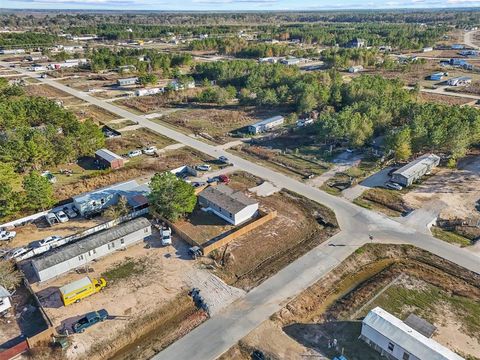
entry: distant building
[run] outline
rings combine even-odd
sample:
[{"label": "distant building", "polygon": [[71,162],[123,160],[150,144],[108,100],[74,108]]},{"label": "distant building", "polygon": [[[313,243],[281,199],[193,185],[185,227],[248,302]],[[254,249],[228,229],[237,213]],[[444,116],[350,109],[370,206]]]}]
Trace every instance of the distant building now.
[{"label": "distant building", "polygon": [[281,126],[284,122],[284,117],[282,116],[276,116],[269,118],[248,126],[248,131],[252,134],[256,134],[269,131],[277,127]]},{"label": "distant building", "polygon": [[430,80],[435,81],[439,81],[443,80],[443,78],[445,74],[446,73],[440,72],[432,74],[429,77]]},{"label": "distant building", "polygon": [[471,84],[472,80],[472,78],[465,76],[461,76],[463,77],[458,77],[449,79],[446,83],[450,86],[465,86]]},{"label": "distant building", "polygon": [[358,66],[353,66],[348,69],[349,72],[352,73],[357,73],[363,71],[364,69],[362,65],[356,65]]},{"label": "distant building", "polygon": [[249,220],[258,213],[258,202],[255,200],[246,196],[243,192],[234,190],[226,185],[221,184],[217,186],[209,186],[198,194],[198,201],[204,210],[212,212],[226,221],[234,225],[237,225]]},{"label": "distant building", "polygon": [[464,360],[463,358],[447,348],[422,334],[406,324],[396,317],[379,307],[376,307],[368,313],[362,322],[362,328],[360,338],[389,360]]},{"label": "distant building", "polygon": [[119,66],[116,70],[119,72],[122,72],[127,73],[132,71],[136,71],[136,67],[133,65],[121,65],[123,66]]},{"label": "distant building", "polygon": [[132,78],[128,78],[118,79],[117,81],[117,85],[120,86],[129,86],[137,84],[138,80],[139,80],[138,77],[130,77]]},{"label": "distant building", "polygon": [[6,55],[13,55],[24,54],[25,52],[25,50],[23,49],[4,49],[0,50],[0,56],[1,54]]},{"label": "distant building", "polygon": [[125,197],[130,204],[131,199],[138,195],[146,196],[150,192],[148,185],[140,185],[134,180],[129,181],[117,184],[73,197],[73,206],[79,211],[80,215],[85,216],[103,211],[109,207],[117,204],[121,196]]},{"label": "distant building", "polygon": [[120,156],[107,149],[100,149],[95,152],[95,157],[98,163],[100,163],[103,167],[107,168],[116,169],[120,168],[124,166],[124,159]]},{"label": "distant building", "polygon": [[460,50],[464,49],[464,45],[460,44],[453,44],[452,46],[451,44],[451,49],[456,50]]},{"label": "distant building", "polygon": [[452,58],[451,60],[450,58],[449,64],[455,66],[463,66],[468,64],[468,62],[464,59],[456,58]]},{"label": "distant building", "polygon": [[171,81],[169,85],[170,88],[176,91],[187,89],[191,89],[195,88],[195,83],[192,79],[192,81],[183,82],[179,81],[181,80],[175,79]]},{"label": "distant building", "polygon": [[463,50],[459,52],[460,55],[465,56],[478,56],[479,54],[480,53],[476,50]]},{"label": "distant building", "polygon": [[364,39],[356,38],[348,42],[346,46],[348,48],[365,48],[366,46],[366,42]]},{"label": "distant building", "polygon": [[297,58],[287,58],[286,59],[282,59],[281,58],[280,63],[288,66],[298,65],[301,61],[301,59]]},{"label": "distant building", "polygon": [[135,90],[135,96],[146,96],[158,94],[164,92],[164,88],[142,88],[144,89],[139,89]]},{"label": "distant building", "polygon": [[259,58],[259,62],[262,63],[270,63],[274,64],[278,62],[278,58],[274,57],[266,57],[264,58]]},{"label": "distant building", "polygon": [[434,50],[433,47],[426,47],[421,50],[424,52],[430,52]]},{"label": "distant building", "polygon": [[108,229],[98,232],[72,243],[58,248],[43,255],[36,259],[32,260],[32,266],[39,280],[44,281],[54,278],[62,274],[82,266],[86,266],[90,262],[121,249],[123,249],[140,241],[151,235],[151,224],[146,218],[140,217]]},{"label": "distant building", "polygon": [[11,295],[3,286],[0,286],[0,314],[2,314],[9,310],[11,307],[11,303],[10,299]]},{"label": "distant building", "polygon": [[426,154],[414,160],[392,173],[391,180],[405,187],[412,185],[416,181],[429,172],[438,165],[440,161],[440,157],[434,154]]}]

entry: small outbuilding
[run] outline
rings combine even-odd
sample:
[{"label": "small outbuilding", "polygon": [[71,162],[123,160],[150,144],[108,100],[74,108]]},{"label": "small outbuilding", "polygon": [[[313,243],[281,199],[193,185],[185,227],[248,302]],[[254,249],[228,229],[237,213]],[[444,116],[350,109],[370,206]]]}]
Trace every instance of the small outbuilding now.
[{"label": "small outbuilding", "polygon": [[120,168],[124,166],[124,160],[122,157],[107,149],[100,149],[95,152],[95,157],[96,161],[104,167],[107,168],[116,169]]},{"label": "small outbuilding", "polygon": [[348,42],[346,46],[348,48],[365,48],[366,46],[366,41],[363,39],[359,38],[355,38]]},{"label": "small outbuilding", "polygon": [[234,225],[237,225],[249,220],[253,217],[257,215],[259,206],[257,201],[247,196],[242,191],[236,191],[225,185],[222,184],[217,186],[210,186],[199,193],[198,198],[199,205],[201,205],[205,211],[210,211],[226,221]]},{"label": "small outbuilding", "polygon": [[405,187],[412,185],[416,181],[429,172],[438,165],[440,161],[440,157],[434,154],[426,154],[416,159],[392,173],[392,181],[401,185]]},{"label": "small outbuilding", "polygon": [[131,78],[127,78],[119,79],[117,81],[117,85],[122,87],[125,86],[129,86],[137,84],[138,80],[138,77],[129,77]]},{"label": "small outbuilding", "polygon": [[11,307],[11,300],[10,302],[11,294],[2,286],[0,286],[0,314],[6,313]]},{"label": "small outbuilding", "polygon": [[269,131],[277,127],[281,126],[284,122],[284,117],[282,116],[276,116],[269,118],[248,126],[248,132],[252,134],[256,134]]},{"label": "small outbuilding", "polygon": [[297,65],[302,61],[298,58],[286,58],[279,61],[281,62],[279,63],[289,66]]},{"label": "small outbuilding", "polygon": [[423,335],[380,307],[376,307],[368,313],[362,322],[362,328],[360,338],[377,351],[387,359],[406,360],[464,360],[462,357],[435,341]]},{"label": "small outbuilding", "polygon": [[364,69],[362,65],[358,65],[356,66],[352,66],[348,69],[349,73],[357,73],[363,71]]},{"label": "small outbuilding", "polygon": [[151,224],[146,218],[141,217],[129,221],[108,229],[95,233],[75,242],[58,248],[32,260],[32,266],[39,280],[44,281],[54,278],[62,274],[82,266],[85,266],[92,261],[134,244],[142,240],[151,235]]}]

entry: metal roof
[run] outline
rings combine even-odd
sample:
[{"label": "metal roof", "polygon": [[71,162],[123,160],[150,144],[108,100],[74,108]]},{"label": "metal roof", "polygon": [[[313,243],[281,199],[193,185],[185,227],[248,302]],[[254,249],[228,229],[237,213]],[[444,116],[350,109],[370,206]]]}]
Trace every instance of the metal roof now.
[{"label": "metal roof", "polygon": [[284,120],[284,117],[279,115],[277,116],[276,116],[263,120],[249,126],[254,126],[256,127],[266,125],[270,123],[275,122],[280,120]]},{"label": "metal roof", "polygon": [[66,245],[51,251],[36,259],[32,260],[32,263],[37,270],[37,271],[41,271],[97,248],[110,242],[121,238],[136,231],[150,226],[150,222],[145,217],[141,217],[121,224],[109,229],[104,230],[86,237],[71,244]]},{"label": "metal roof", "polygon": [[78,203],[82,203],[88,201],[94,200],[97,198],[104,198],[108,194],[116,194],[121,195],[127,197],[127,199],[136,195],[144,195],[149,192],[149,188],[147,184],[140,185],[134,180],[129,181],[102,188],[94,191],[78,195],[73,197],[74,202]]},{"label": "metal roof", "polygon": [[393,174],[401,175],[407,178],[414,176],[419,170],[425,166],[429,166],[439,161],[441,159],[437,155],[433,154],[425,154],[412,161],[406,165],[395,171]]},{"label": "metal roof", "polygon": [[199,193],[199,196],[218,206],[223,209],[228,211],[233,214],[237,213],[242,210],[247,206],[257,204],[257,201],[247,196],[241,191],[236,191],[225,185],[221,184],[217,186],[210,186],[205,189]]},{"label": "metal roof", "polygon": [[12,295],[2,286],[0,286],[0,298],[4,298],[9,297]]},{"label": "metal roof", "polygon": [[107,149],[100,149],[96,151],[95,154],[96,155],[109,162],[111,162],[115,160],[122,160],[124,159],[120,156]]},{"label": "metal roof", "polygon": [[74,291],[84,287],[91,284],[92,282],[88,276],[81,279],[72,282],[63,286],[59,289],[61,294],[64,295],[68,294]]},{"label": "metal roof", "polygon": [[433,340],[426,337],[406,324],[396,317],[379,307],[376,307],[367,314],[362,323],[367,325],[399,346],[409,353],[419,359],[438,360],[464,360],[463,358],[447,348]]},{"label": "metal roof", "polygon": [[404,323],[411,327],[415,330],[419,332],[423,335],[429,338],[433,335],[437,328],[433,325],[424,319],[423,319],[412,313],[404,320]]}]

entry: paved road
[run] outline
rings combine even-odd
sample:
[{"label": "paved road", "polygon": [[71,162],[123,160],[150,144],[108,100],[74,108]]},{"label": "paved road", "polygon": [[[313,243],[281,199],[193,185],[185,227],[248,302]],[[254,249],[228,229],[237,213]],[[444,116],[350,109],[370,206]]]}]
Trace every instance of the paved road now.
[{"label": "paved road", "polygon": [[464,44],[474,49],[480,49],[480,47],[475,44],[473,38],[474,38],[474,34],[478,32],[478,30],[473,30],[475,31],[470,31],[465,33],[464,36]]},{"label": "paved road", "polygon": [[[480,274],[480,258],[473,254],[410,228],[385,216],[357,206],[344,199],[330,195],[289,177],[205,143],[98,99],[49,79],[40,79],[40,81],[113,113],[123,118],[132,120],[165,136],[214,157],[222,155],[227,156],[237,168],[267,180],[279,187],[285,188],[332,208],[336,214],[342,231],[326,243],[314,249],[279,272],[220,313],[212,318],[153,358],[157,360],[184,359],[210,360],[218,357],[284,305],[288,301],[327,273],[368,240],[368,235],[372,234],[375,241],[393,243],[406,243],[413,244]],[[37,76],[22,69],[15,69],[32,77]],[[0,62],[0,66],[9,66],[5,62]],[[332,244],[339,246],[328,246]]]}]

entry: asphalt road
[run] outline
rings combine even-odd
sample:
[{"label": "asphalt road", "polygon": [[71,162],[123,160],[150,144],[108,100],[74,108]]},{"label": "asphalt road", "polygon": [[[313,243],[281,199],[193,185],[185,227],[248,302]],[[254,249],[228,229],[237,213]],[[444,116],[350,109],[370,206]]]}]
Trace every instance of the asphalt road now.
[{"label": "asphalt road", "polygon": [[[269,181],[280,187],[288,189],[334,209],[342,231],[327,242],[317,247],[286,267],[225,309],[154,357],[153,360],[168,360],[187,359],[206,360],[215,359],[286,304],[291,299],[326,274],[363,244],[369,241],[369,235],[373,236],[375,242],[396,243],[407,243],[431,252],[475,272],[480,273],[480,258],[470,252],[429,236],[385,216],[357,206],[342,198],[333,196],[284,175],[215,147],[132,113],[126,110],[49,79],[39,79],[40,81],[113,113],[123,118],[138,122],[141,125],[181,143],[214,157],[227,156],[236,167]],[[37,75],[23,69],[15,70],[37,79]],[[8,66],[8,63],[0,62],[1,66]]]}]

